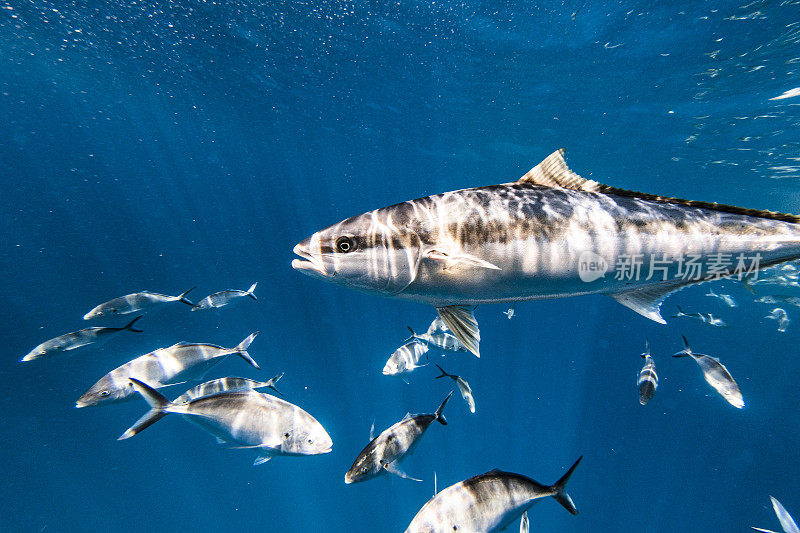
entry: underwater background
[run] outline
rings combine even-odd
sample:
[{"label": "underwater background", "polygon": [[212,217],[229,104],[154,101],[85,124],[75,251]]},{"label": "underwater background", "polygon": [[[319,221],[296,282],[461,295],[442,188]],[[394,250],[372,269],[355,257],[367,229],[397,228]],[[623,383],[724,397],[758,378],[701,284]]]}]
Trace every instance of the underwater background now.
[{"label": "underwater background", "polygon": [[[561,146],[572,170],[586,177],[626,189],[800,214],[800,98],[770,99],[800,85],[800,1],[640,2],[199,2],[0,0],[0,270],[3,280],[2,339],[0,531],[307,531],[346,532],[402,531],[434,492],[434,471],[439,489],[496,467],[550,484],[584,454],[568,488],[581,514],[573,517],[548,497],[530,510],[532,531],[595,532],[747,531],[750,525],[779,529],[767,496],[773,495],[798,514],[799,310],[784,305],[793,322],[783,334],[765,316],[773,307],[752,300],[770,293],[800,295],[799,288],[757,285],[755,297],[735,280],[695,286],[668,297],[662,309],[666,317],[680,307],[722,317],[727,329],[679,318],[660,326],[601,296],[519,303],[510,321],[502,305],[480,306],[481,359],[463,352],[430,359],[470,381],[478,411],[472,416],[456,393],[445,411],[449,426],[433,425],[402,468],[423,483],[388,476],[347,486],[342,477],[367,441],[373,420],[378,432],[411,413],[432,413],[452,386],[432,365],[414,371],[409,384],[380,374],[387,357],[408,337],[407,326],[423,331],[435,316],[431,307],[365,295],[307,277],[290,268],[293,245],[321,227],[377,207],[449,190],[512,181]],[[278,458],[254,468],[252,450],[222,450],[208,434],[172,415],[128,441],[115,439],[148,409],[143,400],[75,410],[75,400],[106,372],[143,353],[184,340],[232,346],[256,329],[262,333],[248,350],[263,371],[231,357],[208,373],[261,379],[285,371],[279,389],[323,424],[335,442],[329,455]],[[173,295],[194,287],[193,302],[218,289],[244,289],[257,280],[257,300],[196,314],[176,302],[137,322],[144,334],[123,333],[105,344],[22,364],[18,360],[41,341],[94,324],[80,318],[98,303],[143,289]],[[692,360],[669,357],[681,348],[685,334],[696,351],[720,357],[738,382],[747,406],[736,410],[711,389]],[[642,407],[635,385],[647,336],[661,381],[654,398]],[[710,288],[733,296],[736,309],[704,295]],[[172,398],[186,388],[163,389]]]}]

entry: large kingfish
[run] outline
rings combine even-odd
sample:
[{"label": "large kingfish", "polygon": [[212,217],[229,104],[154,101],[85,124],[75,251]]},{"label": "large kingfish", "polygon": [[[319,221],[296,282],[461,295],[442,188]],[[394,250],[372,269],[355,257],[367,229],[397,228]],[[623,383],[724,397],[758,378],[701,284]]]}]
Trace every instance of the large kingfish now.
[{"label": "large kingfish", "polygon": [[494,470],[455,484],[441,491],[424,505],[414,518],[404,533],[450,533],[454,532],[485,533],[501,531],[517,519],[541,498],[552,497],[573,515],[579,514],[571,498],[564,487],[582,458],[579,458],[561,479],[552,485],[543,485],[523,475]]},{"label": "large kingfish", "polygon": [[664,324],[659,305],[667,295],[686,286],[734,274],[751,276],[761,268],[800,258],[800,220],[798,216],[653,195],[619,189],[582,178],[568,169],[561,150],[555,152],[515,182],[448,192],[384,207],[343,221],[317,232],[295,246],[292,267],[309,275],[369,293],[426,303],[435,306],[449,329],[477,356],[480,336],[470,305],[563,297],[590,294],[606,294],[645,317]]},{"label": "large kingfish", "polygon": [[332,440],[322,425],[312,416],[301,408],[276,397],[251,390],[235,392],[224,392],[195,399],[183,404],[177,404],[170,402],[153,388],[139,380],[132,378],[131,384],[151,406],[150,411],[122,435],[119,440],[130,438],[166,414],[172,413],[181,414],[188,420],[214,435],[219,441],[230,444],[234,447],[258,450],[259,455],[254,464],[262,464],[277,455],[314,455],[331,452]]},{"label": "large kingfish", "polygon": [[135,378],[157,388],[181,383],[201,378],[214,366],[230,355],[237,354],[258,370],[258,365],[246,350],[259,332],[254,332],[235,347],[227,348],[210,344],[180,343],[142,355],[116,368],[104,376],[76,401],[78,408],[128,399],[135,391],[129,378]]}]

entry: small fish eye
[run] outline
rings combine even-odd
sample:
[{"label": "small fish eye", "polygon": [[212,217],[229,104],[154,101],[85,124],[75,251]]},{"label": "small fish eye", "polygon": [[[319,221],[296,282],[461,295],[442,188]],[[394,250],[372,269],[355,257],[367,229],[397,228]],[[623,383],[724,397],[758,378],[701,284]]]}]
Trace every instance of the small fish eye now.
[{"label": "small fish eye", "polygon": [[312,443],[312,439],[308,439],[308,443],[311,444]]},{"label": "small fish eye", "polygon": [[288,432],[284,434],[284,438],[289,438],[290,436],[290,435]]},{"label": "small fish eye", "polygon": [[104,397],[109,396],[110,392],[107,390],[102,390],[104,391],[100,391],[99,395],[100,397]]},{"label": "small fish eye", "polygon": [[343,253],[347,253],[356,249],[356,243],[354,239],[350,237],[346,236],[342,236],[337,239],[335,245],[338,252]]}]

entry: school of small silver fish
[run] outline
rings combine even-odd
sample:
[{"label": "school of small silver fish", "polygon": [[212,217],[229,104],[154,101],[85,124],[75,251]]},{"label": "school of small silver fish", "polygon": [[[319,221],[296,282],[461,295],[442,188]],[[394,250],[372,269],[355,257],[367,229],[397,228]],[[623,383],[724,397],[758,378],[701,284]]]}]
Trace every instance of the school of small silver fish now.
[{"label": "school of small silver fish", "polygon": [[[477,306],[595,294],[605,294],[642,316],[662,324],[661,304],[669,295],[688,286],[734,276],[730,271],[720,276],[719,256],[758,254],[761,262],[737,277],[749,292],[766,285],[800,286],[800,271],[788,262],[800,259],[800,216],[659,196],[620,189],[580,177],[569,169],[559,149],[515,182],[460,190],[412,200],[351,217],[315,233],[296,245],[292,268],[313,277],[367,293],[434,306],[437,315],[423,334],[414,331],[387,359],[381,374],[408,380],[409,375],[424,374],[431,357],[470,352],[479,358],[481,335],[475,312]],[[221,446],[255,452],[254,464],[262,464],[278,456],[303,456],[328,454],[334,442],[322,423],[299,406],[257,389],[275,391],[282,372],[265,381],[239,377],[221,377],[198,383],[221,361],[233,355],[260,370],[249,349],[259,332],[253,332],[234,346],[180,341],[148,352],[110,370],[75,401],[78,408],[142,397],[149,409],[118,438],[128,440],[169,414],[177,414],[212,435]],[[519,522],[520,531],[529,531],[531,507],[541,499],[553,498],[573,516],[579,511],[565,488],[583,457],[579,457],[556,482],[548,486],[521,474],[493,470],[464,479],[434,494],[410,520],[406,533],[495,532]],[[193,311],[223,308],[237,302],[257,299],[255,282],[246,290],[230,289],[210,294],[195,304],[186,297],[194,288],[174,296],[144,291],[108,300],[83,315],[88,320],[140,313],[122,327],[89,327],[38,344],[21,360],[27,362],[98,343],[126,331],[142,333],[132,326],[147,313],[178,301]],[[435,421],[447,426],[443,412],[455,390],[451,390],[433,413],[407,415],[375,437],[373,424],[368,442],[343,476],[346,485],[388,474],[420,482],[400,468]],[[743,394],[728,368],[718,358],[693,351],[684,335],[683,348],[672,357],[694,359],[708,385],[734,408],[745,408]],[[653,402],[660,382],[648,340],[636,383],[641,406]],[[643,269],[659,269],[663,277],[616,279],[606,269],[633,255],[642,258]],[[467,379],[434,363],[441,373],[432,379],[452,380],[471,414],[476,412],[476,401]],[[690,255],[698,260],[697,278],[690,280],[664,258]],[[710,313],[684,312],[680,306],[674,318],[688,318],[710,326],[727,327],[725,320]],[[785,532],[800,533],[792,517],[774,497],[772,505]],[[789,295],[761,295],[755,302],[800,305],[800,297]],[[790,321],[785,310],[777,307],[765,318],[777,321],[779,332],[785,332]],[[710,291],[706,295],[731,309],[738,306],[732,295]],[[158,389],[191,383],[193,385],[171,401]],[[513,306],[502,313],[509,319],[517,315]]]}]

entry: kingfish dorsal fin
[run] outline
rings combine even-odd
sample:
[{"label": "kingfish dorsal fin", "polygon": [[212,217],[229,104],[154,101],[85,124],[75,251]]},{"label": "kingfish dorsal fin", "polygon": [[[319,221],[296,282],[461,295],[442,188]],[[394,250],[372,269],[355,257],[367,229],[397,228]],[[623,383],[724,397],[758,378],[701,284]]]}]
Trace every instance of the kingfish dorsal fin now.
[{"label": "kingfish dorsal fin", "polygon": [[561,148],[550,155],[520,178],[516,183],[528,183],[556,188],[591,191],[594,191],[602,185],[592,180],[588,180],[571,171],[566,164],[564,157],[565,150]]},{"label": "kingfish dorsal fin", "polygon": [[386,463],[382,466],[385,470],[399,477],[416,481],[421,483],[421,479],[414,478],[408,475],[401,470],[399,468],[395,463]]},{"label": "kingfish dorsal fin", "polygon": [[518,180],[517,183],[527,183],[549,187],[602,193],[615,195],[690,207],[695,207],[730,213],[769,219],[779,220],[792,223],[800,223],[800,216],[765,210],[752,209],[711,202],[697,201],[658,195],[623,189],[603,184],[593,180],[588,180],[576,174],[569,169],[564,159],[564,148],[555,151]]},{"label": "kingfish dorsal fin", "polygon": [[479,349],[480,335],[478,324],[474,316],[473,309],[461,306],[449,306],[437,308],[439,314],[445,324],[456,338],[470,351],[478,357],[480,357]]}]

